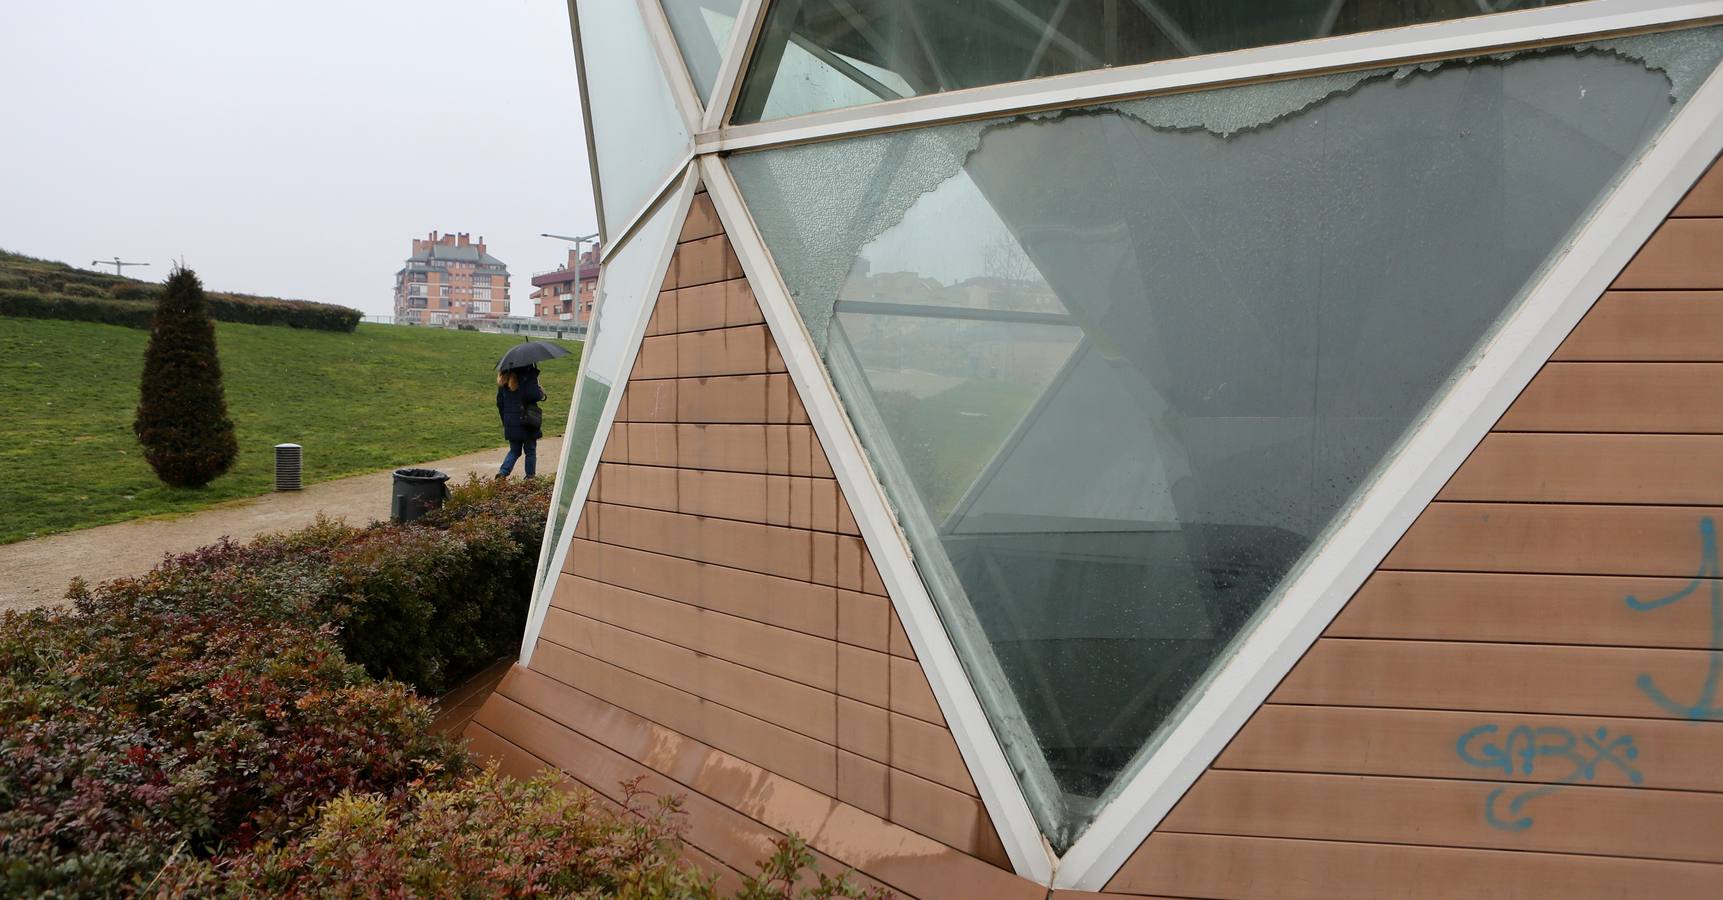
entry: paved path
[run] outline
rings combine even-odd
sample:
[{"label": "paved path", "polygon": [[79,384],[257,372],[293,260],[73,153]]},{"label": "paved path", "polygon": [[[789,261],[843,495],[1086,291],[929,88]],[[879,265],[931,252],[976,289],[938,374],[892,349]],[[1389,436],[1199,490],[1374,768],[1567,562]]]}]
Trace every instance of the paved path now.
[{"label": "paved path", "polygon": [[[310,524],[320,513],[356,524],[388,517],[391,492],[391,469],[314,484],[297,493],[274,493],[246,500],[232,501],[194,513],[171,518],[140,519],[0,546],[0,611],[59,603],[71,578],[81,576],[92,583],[147,572],[167,553],[183,553],[228,537],[242,541],[260,534],[295,529]],[[450,474],[453,482],[465,481],[470,472],[486,477],[495,472],[505,451],[501,448],[423,464]],[[549,474],[560,454],[560,438],[541,439],[538,454],[541,474]],[[514,476],[525,474],[518,464]]]}]

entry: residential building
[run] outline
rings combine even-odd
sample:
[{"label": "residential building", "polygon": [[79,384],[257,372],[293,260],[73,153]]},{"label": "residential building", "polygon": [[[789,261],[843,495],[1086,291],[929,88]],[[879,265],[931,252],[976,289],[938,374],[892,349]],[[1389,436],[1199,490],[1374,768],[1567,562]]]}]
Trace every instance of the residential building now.
[{"label": "residential building", "polygon": [[799,834],[827,872],[853,868],[860,885],[918,898],[1711,898],[1723,891],[1723,576],[1723,68],[1723,4],[1685,0],[1020,3],[995,0],[672,0],[640,4],[576,0],[574,28],[606,250],[601,324],[586,348],[521,656],[466,731],[474,748],[521,772],[547,767],[616,800],[625,781],[683,799],[689,859],[732,886],[785,834]]},{"label": "residential building", "polygon": [[474,242],[467,232],[443,234],[432,230],[426,239],[413,239],[411,255],[396,275],[394,294],[394,314],[397,322],[426,325],[444,325],[465,320],[493,320],[509,315],[509,275],[505,263],[488,253],[483,236]]},{"label": "residential building", "polygon": [[553,271],[537,274],[530,279],[534,289],[530,295],[535,318],[584,330],[590,322],[596,297],[600,250],[595,246],[582,252],[577,248],[569,249],[567,262]]}]

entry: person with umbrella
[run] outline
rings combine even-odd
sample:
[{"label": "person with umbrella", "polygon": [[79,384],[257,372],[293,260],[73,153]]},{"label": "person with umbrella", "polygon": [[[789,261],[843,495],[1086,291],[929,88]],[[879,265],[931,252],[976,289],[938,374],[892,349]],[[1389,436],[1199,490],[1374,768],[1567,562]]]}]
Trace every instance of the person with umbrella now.
[{"label": "person with umbrella", "polygon": [[524,455],[526,478],[533,478],[536,474],[536,443],[542,435],[542,411],[538,404],[548,397],[539,384],[537,362],[567,355],[568,351],[560,346],[543,342],[527,341],[510,349],[498,363],[496,404],[509,447],[496,478],[503,479],[510,475],[517,461]]}]

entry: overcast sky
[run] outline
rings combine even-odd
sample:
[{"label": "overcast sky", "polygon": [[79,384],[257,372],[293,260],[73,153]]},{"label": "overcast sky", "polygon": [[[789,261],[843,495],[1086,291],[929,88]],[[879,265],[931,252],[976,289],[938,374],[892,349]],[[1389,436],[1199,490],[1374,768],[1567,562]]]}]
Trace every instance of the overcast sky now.
[{"label": "overcast sky", "polygon": [[596,230],[566,8],[559,0],[148,0],[0,0],[0,76],[10,112],[0,131],[0,248],[82,265],[114,256],[152,263],[139,277],[161,280],[173,260],[183,258],[212,288],[338,302],[375,314],[389,314],[394,273],[410,251],[410,240],[433,230],[470,232],[510,267],[514,313],[527,314],[530,275],[566,260],[566,244],[538,237],[543,231],[582,235]]}]

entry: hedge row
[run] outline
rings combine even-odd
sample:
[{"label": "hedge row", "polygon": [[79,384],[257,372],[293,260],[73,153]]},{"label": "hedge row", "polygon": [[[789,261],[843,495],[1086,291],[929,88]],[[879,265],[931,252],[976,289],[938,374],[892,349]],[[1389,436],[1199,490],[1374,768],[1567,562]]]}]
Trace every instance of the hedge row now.
[{"label": "hedge row", "polygon": [[14,289],[0,288],[0,315],[27,318],[94,322],[143,329],[149,329],[154,310],[152,305],[145,303],[76,297],[68,295],[49,295]]},{"label": "hedge row", "polygon": [[[158,291],[157,286],[119,285],[99,296],[87,296],[89,289],[82,289],[77,293],[41,293],[29,290],[0,287],[0,315],[30,318],[90,321],[136,328],[149,328]],[[263,325],[281,325],[299,328],[346,332],[354,331],[362,316],[359,310],[328,304],[207,292],[206,307],[216,321]]]}]

